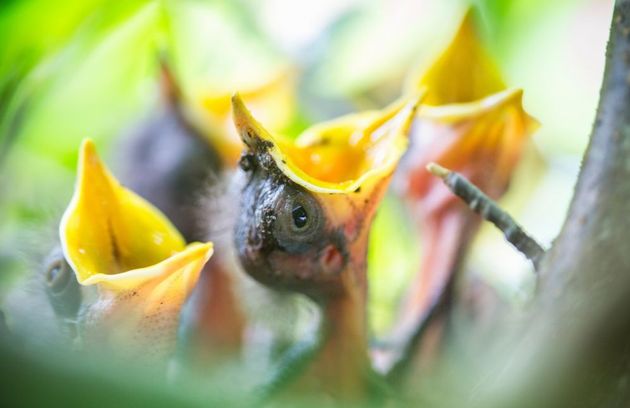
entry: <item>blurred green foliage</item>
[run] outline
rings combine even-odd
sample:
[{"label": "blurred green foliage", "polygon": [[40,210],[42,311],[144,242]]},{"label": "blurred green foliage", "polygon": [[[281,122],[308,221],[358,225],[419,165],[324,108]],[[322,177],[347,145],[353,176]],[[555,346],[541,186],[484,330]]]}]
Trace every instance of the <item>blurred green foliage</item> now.
[{"label": "blurred green foliage", "polygon": [[[100,0],[72,1],[60,5],[40,0],[4,2],[0,14],[0,35],[8,40],[0,53],[0,72],[5,92],[0,100],[0,145],[13,147],[0,176],[0,211],[6,221],[0,228],[5,258],[23,248],[24,231],[54,222],[70,195],[78,141],[89,135],[105,148],[126,128],[149,111],[157,99],[156,54],[164,48],[172,55],[185,88],[252,81],[290,60],[306,73],[301,88],[323,98],[345,99],[358,107],[375,106],[397,95],[410,67],[431,58],[448,39],[466,4],[462,1],[424,1],[403,3],[346,1],[339,14],[328,19],[317,39],[319,61],[284,51],[265,34],[265,23],[256,18],[269,1],[132,1],[111,3]],[[597,71],[587,73],[587,82],[575,77],[586,73],[562,70],[573,62],[554,54],[564,43],[569,18],[583,8],[595,7],[608,1],[512,1],[490,0],[475,2],[488,45],[499,60],[510,84],[524,87],[526,104],[544,125],[536,140],[548,154],[581,152],[596,102]],[[380,216],[374,229],[371,262],[373,276],[395,258],[372,255],[409,252],[409,234],[398,234],[389,226],[405,224],[396,211]],[[374,289],[374,299],[394,299],[403,279],[379,279],[378,289]],[[415,257],[406,257],[400,270],[410,271]],[[374,314],[377,327],[385,323],[377,316],[389,314],[384,309]],[[276,16],[277,23],[300,16]],[[308,118],[302,116],[300,128],[308,124]],[[555,80],[553,89],[546,85],[550,77]],[[381,212],[389,213],[389,204]]]},{"label": "blurred green foliage", "polygon": [[[13,0],[0,3],[0,140],[0,296],[9,289],[9,283],[23,274],[54,237],[59,215],[69,199],[73,185],[77,149],[81,138],[92,137],[107,153],[125,129],[151,111],[158,99],[156,54],[166,48],[185,89],[254,80],[285,64],[295,64],[303,75],[298,91],[301,105],[295,128],[296,132],[319,116],[305,108],[314,100],[340,114],[352,109],[380,106],[397,96],[411,67],[429,60],[447,42],[467,4],[464,0],[372,1],[347,0],[336,3],[335,13],[323,14],[320,31],[312,39],[292,42],[292,31],[282,32],[281,28],[305,24],[311,10],[305,3],[301,15],[264,12],[273,5],[282,11],[282,1],[135,0],[116,2],[101,0],[72,0],[61,3],[42,0]],[[584,149],[596,106],[611,0],[479,0],[474,2],[488,47],[497,58],[510,85],[524,87],[526,108],[544,124],[535,138],[536,147],[548,163],[567,159],[575,163]],[[387,327],[394,306],[420,257],[419,244],[397,201],[387,198],[375,222],[369,256],[371,291],[370,313],[376,330]],[[565,185],[569,195],[576,166],[553,173],[555,185]],[[541,220],[542,235],[552,235],[562,220]],[[516,194],[515,208],[525,208],[527,197]],[[492,242],[503,244],[497,233]],[[4,371],[22,363],[13,361]]]}]

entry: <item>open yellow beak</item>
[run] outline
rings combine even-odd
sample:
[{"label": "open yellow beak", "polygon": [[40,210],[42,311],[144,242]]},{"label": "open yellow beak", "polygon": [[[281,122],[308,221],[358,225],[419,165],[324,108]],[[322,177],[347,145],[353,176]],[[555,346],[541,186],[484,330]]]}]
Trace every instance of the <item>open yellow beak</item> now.
[{"label": "open yellow beak", "polygon": [[172,263],[179,266],[178,259],[206,260],[212,252],[212,244],[194,244],[186,247],[183,238],[171,223],[156,208],[134,193],[121,186],[104,166],[97,155],[92,140],[85,140],[81,147],[76,190],[71,202],[64,215],[60,227],[60,236],[65,257],[82,285],[98,284],[117,290],[128,289],[165,274],[164,264]]},{"label": "open yellow beak", "polygon": [[[80,284],[97,286],[100,290],[96,305],[88,311],[90,325],[97,326],[104,332],[109,334],[126,329],[131,333],[144,332],[174,341],[181,307],[194,286],[204,265],[213,253],[212,243],[194,243],[187,246],[179,233],[159,211],[139,196],[121,186],[105,167],[97,155],[92,140],[85,140],[81,147],[78,169],[78,178],[74,195],[62,219],[60,226],[60,236],[64,256],[73,269]],[[159,313],[160,319],[150,318]]]},{"label": "open yellow beak", "polygon": [[416,146],[411,154],[415,171],[410,176],[409,194],[424,196],[431,177],[423,168],[431,161],[465,174],[495,199],[503,193],[528,139],[538,126],[538,122],[524,111],[522,99],[523,93],[521,89],[507,88],[496,66],[482,45],[476,33],[471,12],[468,12],[450,43],[437,59],[411,81],[411,89],[427,89],[427,96],[419,110],[413,136]]},{"label": "open yellow beak", "polygon": [[[235,166],[240,156],[243,146],[240,138],[233,124],[231,112],[231,99],[234,89],[212,89],[203,88],[192,97],[191,106],[195,107],[193,115],[208,128],[207,136],[226,163],[231,166]],[[296,80],[295,70],[290,67],[284,67],[272,77],[261,83],[250,84],[240,87],[240,94],[256,114],[273,130],[282,130],[289,126],[295,112],[295,94]]]},{"label": "open yellow beak", "polygon": [[418,96],[396,102],[382,111],[371,111],[344,116],[334,120],[311,127],[294,140],[275,135],[268,131],[253,117],[240,96],[236,94],[232,99],[235,124],[244,142],[251,151],[267,150],[276,165],[289,179],[308,190],[317,193],[350,193],[370,186],[392,173],[408,144],[408,132],[421,98]]},{"label": "open yellow beak", "polygon": [[496,65],[482,44],[475,29],[472,11],[469,10],[464,17],[457,31],[449,44],[436,59],[432,61],[428,67],[423,67],[411,75],[409,86],[413,89],[427,88],[428,92],[423,104],[434,106],[477,101],[487,96],[504,90],[506,86]]},{"label": "open yellow beak", "polygon": [[[496,66],[484,48],[476,33],[471,12],[468,12],[450,43],[431,64],[412,77],[411,90],[426,89],[427,95],[414,122],[411,146],[397,175],[396,186],[403,190],[402,195],[411,202],[414,213],[422,229],[424,244],[420,267],[409,287],[392,333],[394,338],[410,339],[419,327],[424,327],[429,312],[442,298],[451,281],[462,252],[477,225],[470,221],[476,218],[469,210],[462,207],[458,198],[425,168],[429,162],[434,162],[463,174],[492,198],[497,199],[504,193],[529,137],[537,127],[537,123],[523,108],[523,90],[507,88]],[[380,366],[390,365],[392,360]]]}]

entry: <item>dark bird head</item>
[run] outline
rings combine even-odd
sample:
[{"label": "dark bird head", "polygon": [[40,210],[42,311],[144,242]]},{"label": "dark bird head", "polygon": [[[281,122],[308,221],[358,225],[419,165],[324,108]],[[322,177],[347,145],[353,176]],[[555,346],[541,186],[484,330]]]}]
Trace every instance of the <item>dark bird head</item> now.
[{"label": "dark bird head", "polygon": [[418,97],[410,102],[398,102],[387,109],[346,116],[308,129],[294,141],[272,135],[251,115],[239,96],[235,95],[232,100],[235,124],[246,146],[240,164],[247,178],[242,194],[235,236],[237,251],[247,273],[259,281],[274,288],[300,292],[315,298],[334,295],[344,291],[348,284],[365,278],[359,274],[343,272],[364,269],[368,232],[371,221],[395,167],[406,146],[408,128],[418,103]]}]

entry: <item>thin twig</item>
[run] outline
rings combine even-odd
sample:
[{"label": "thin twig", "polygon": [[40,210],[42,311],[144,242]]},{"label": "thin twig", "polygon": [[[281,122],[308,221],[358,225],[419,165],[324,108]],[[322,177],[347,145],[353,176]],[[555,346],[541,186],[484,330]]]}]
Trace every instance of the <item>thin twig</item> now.
[{"label": "thin twig", "polygon": [[446,186],[456,195],[460,198],[475,212],[493,224],[504,233],[506,240],[511,243],[514,247],[533,263],[535,269],[537,270],[540,262],[546,251],[532,237],[523,230],[510,215],[500,208],[495,202],[459,173],[447,169],[435,163],[428,163],[427,170],[434,175],[442,179]]}]

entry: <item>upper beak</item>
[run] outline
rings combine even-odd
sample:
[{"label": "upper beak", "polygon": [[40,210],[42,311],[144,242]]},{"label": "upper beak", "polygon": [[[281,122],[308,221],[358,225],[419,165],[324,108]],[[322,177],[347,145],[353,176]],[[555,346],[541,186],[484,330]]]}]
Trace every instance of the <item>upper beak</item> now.
[{"label": "upper beak", "polygon": [[380,111],[370,111],[346,116],[314,126],[304,132],[294,140],[275,135],[267,130],[253,116],[239,95],[235,94],[232,100],[234,122],[244,143],[253,155],[269,154],[280,171],[294,182],[310,191],[320,193],[349,193],[364,189],[368,190],[379,181],[390,176],[407,146],[409,129],[421,99],[420,95],[399,101]]},{"label": "upper beak", "polygon": [[427,88],[428,92],[423,104],[433,106],[476,101],[490,95],[504,90],[506,86],[498,68],[480,40],[475,28],[472,10],[469,10],[463,18],[457,31],[446,48],[441,53],[438,57],[431,61],[429,66],[421,66],[419,71],[413,72],[408,82],[408,87],[412,89]]},{"label": "upper beak", "polygon": [[[475,30],[472,13],[469,11],[449,44],[434,62],[411,81],[412,89],[422,88],[427,89],[427,97],[418,112],[413,134],[416,147],[407,160],[405,178],[398,184],[404,186],[407,195],[428,198],[429,188],[436,181],[424,170],[427,163],[434,162],[464,174],[495,199],[504,192],[529,137],[538,126],[538,122],[523,110],[522,89],[507,88],[496,65],[482,44]],[[453,199],[443,186],[438,186],[440,200],[434,193],[426,201],[428,206],[437,207],[445,200]]]}]

